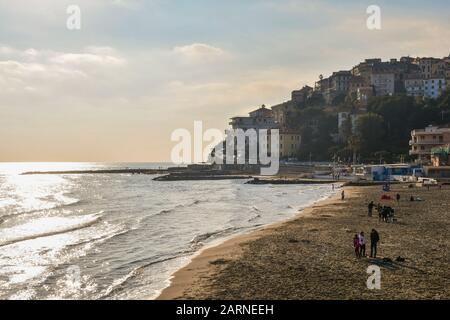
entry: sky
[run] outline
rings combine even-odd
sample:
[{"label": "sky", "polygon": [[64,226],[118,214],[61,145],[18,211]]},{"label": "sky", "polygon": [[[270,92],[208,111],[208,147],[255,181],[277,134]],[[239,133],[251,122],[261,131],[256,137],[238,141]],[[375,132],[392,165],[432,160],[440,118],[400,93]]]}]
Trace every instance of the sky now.
[{"label": "sky", "polygon": [[[367,58],[379,57],[385,59],[407,56],[427,56],[442,57],[450,55],[450,1],[425,1],[405,0],[391,1],[259,0],[69,0],[0,0],[0,161],[80,161],[135,162],[168,161],[175,142],[171,141],[171,134],[175,129],[184,128],[193,131],[194,120],[202,121],[204,129],[212,128],[227,129],[230,117],[246,114],[264,104],[268,106],[289,100],[291,91],[306,85],[312,86],[321,73],[326,76],[335,71],[348,69]],[[366,25],[368,5],[378,5],[381,10],[381,30],[369,30]],[[69,30],[66,25],[69,15],[66,11],[69,5],[78,5],[81,13],[81,30]]]}]

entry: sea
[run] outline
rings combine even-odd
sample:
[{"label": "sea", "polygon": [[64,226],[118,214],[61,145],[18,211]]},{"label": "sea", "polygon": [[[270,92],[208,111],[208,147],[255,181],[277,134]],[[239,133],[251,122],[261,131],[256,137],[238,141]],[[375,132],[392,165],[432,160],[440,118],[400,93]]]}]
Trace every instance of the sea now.
[{"label": "sea", "polygon": [[172,165],[166,163],[0,163],[0,299],[154,299],[167,287],[174,272],[187,265],[200,250],[236,235],[246,233],[273,223],[289,219],[298,214],[300,210],[334,193],[330,185],[257,185],[245,184],[246,180],[198,181],[154,181],[155,175],[125,174],[73,174],[23,175],[23,172],[115,169],[124,168],[165,168]]}]

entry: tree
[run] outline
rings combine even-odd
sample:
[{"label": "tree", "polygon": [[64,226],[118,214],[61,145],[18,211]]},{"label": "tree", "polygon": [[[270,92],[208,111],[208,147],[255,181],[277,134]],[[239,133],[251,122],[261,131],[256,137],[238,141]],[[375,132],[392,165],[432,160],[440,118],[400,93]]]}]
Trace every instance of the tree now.
[{"label": "tree", "polygon": [[342,124],[341,130],[340,134],[343,141],[347,141],[353,134],[353,122],[351,118],[352,117],[348,117]]},{"label": "tree", "polygon": [[383,138],[385,133],[384,128],[384,122],[383,118],[379,115],[372,113],[368,113],[359,117],[356,122],[356,135],[358,138],[359,146],[358,148],[363,158],[366,158],[375,152],[382,150],[383,146]]},{"label": "tree", "polygon": [[325,105],[325,101],[322,94],[318,93],[314,93],[306,100],[305,105],[305,107],[322,107]]}]

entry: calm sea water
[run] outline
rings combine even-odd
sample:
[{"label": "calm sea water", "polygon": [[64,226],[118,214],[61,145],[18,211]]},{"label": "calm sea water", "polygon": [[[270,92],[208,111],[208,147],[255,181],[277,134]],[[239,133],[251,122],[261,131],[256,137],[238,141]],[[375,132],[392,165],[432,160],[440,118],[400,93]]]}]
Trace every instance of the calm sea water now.
[{"label": "calm sea water", "polygon": [[83,175],[19,175],[27,171],[66,170],[120,168],[155,168],[168,166],[160,163],[142,164],[125,163],[117,164],[95,163],[2,163],[0,167],[0,299],[139,299],[154,298],[168,285],[171,274],[188,263],[193,255],[204,246],[219,241],[224,238],[292,217],[300,209],[331,194],[333,190],[327,185],[261,185],[244,185],[245,181],[195,181],[161,182],[153,181],[150,175],[87,174]]}]

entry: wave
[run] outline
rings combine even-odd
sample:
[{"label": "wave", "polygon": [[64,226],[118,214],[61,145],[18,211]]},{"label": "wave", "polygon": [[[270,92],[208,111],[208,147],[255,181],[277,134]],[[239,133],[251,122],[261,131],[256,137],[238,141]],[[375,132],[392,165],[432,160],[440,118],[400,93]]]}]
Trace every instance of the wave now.
[{"label": "wave", "polygon": [[112,295],[117,293],[125,289],[125,284],[129,281],[133,279],[143,273],[145,269],[153,265],[176,259],[181,257],[184,255],[178,255],[174,256],[166,257],[165,258],[154,260],[150,262],[135,268],[125,276],[116,280],[106,289],[104,293],[100,295],[99,299],[104,299],[108,298]]},{"label": "wave", "polygon": [[175,208],[171,208],[173,209],[165,209],[161,210],[157,213],[152,216],[154,216],[161,215],[173,212],[175,211]]},{"label": "wave", "polygon": [[187,206],[188,207],[196,205],[200,203],[202,201],[197,199],[195,200],[191,203],[185,206]]},{"label": "wave", "polygon": [[261,212],[259,211],[261,211],[258,207],[254,205],[253,207],[252,205],[252,209],[255,211]]},{"label": "wave", "polygon": [[255,214],[255,215],[247,220],[247,222],[252,222],[256,220],[262,216],[259,214]]},{"label": "wave", "polygon": [[0,247],[2,247],[24,241],[66,233],[89,227],[98,222],[102,217],[96,214],[79,217],[68,218],[64,217],[44,218],[38,219],[30,223],[16,227],[13,227],[2,231],[5,233],[15,234],[35,228],[35,229],[42,228],[42,226],[52,226],[52,221],[55,229],[43,230],[40,232],[13,237],[0,239]]},{"label": "wave", "polygon": [[125,229],[119,230],[111,234],[102,234],[98,236],[88,239],[75,243],[67,245],[66,249],[67,248],[70,249],[76,247],[77,247],[88,244],[97,244],[112,239],[116,237],[121,236],[137,229],[138,228],[131,228],[129,229]]},{"label": "wave", "polygon": [[154,216],[171,213],[175,211],[176,209],[183,208],[191,207],[200,203],[201,202],[203,201],[197,199],[193,201],[186,204],[179,204],[172,208],[165,209],[161,210],[157,213],[152,216]]},{"label": "wave", "polygon": [[186,204],[180,204],[176,205],[176,207],[174,208],[177,208],[190,207],[198,204],[202,201],[197,199],[193,201]]},{"label": "wave", "polygon": [[219,236],[227,235],[238,230],[243,229],[243,227],[231,227],[227,228],[205,233],[194,236],[190,242],[191,248],[203,244],[203,242],[209,239]]},{"label": "wave", "polygon": [[[143,273],[145,269],[153,265],[192,255],[195,252],[199,249],[198,247],[203,245],[203,242],[209,239],[214,238],[218,236],[223,236],[228,235],[232,233],[241,229],[246,229],[243,227],[228,227],[230,228],[221,229],[213,232],[209,232],[201,234],[194,236],[190,243],[191,245],[189,249],[181,251],[175,253],[171,256],[166,256],[159,259],[153,260],[149,262],[135,268],[125,276],[118,279],[111,284],[99,298],[100,299],[104,299],[109,298],[113,295],[118,293],[126,289],[125,284]],[[133,263],[137,263],[146,261],[144,259],[140,261],[133,261]]]},{"label": "wave", "polygon": [[28,215],[43,211],[46,211],[60,209],[75,206],[86,203],[88,201],[78,199],[70,198],[66,198],[72,200],[65,203],[59,203],[41,208],[22,211],[17,212],[4,215],[1,216],[1,220],[2,218],[4,222],[12,218],[19,217],[23,215]]}]

